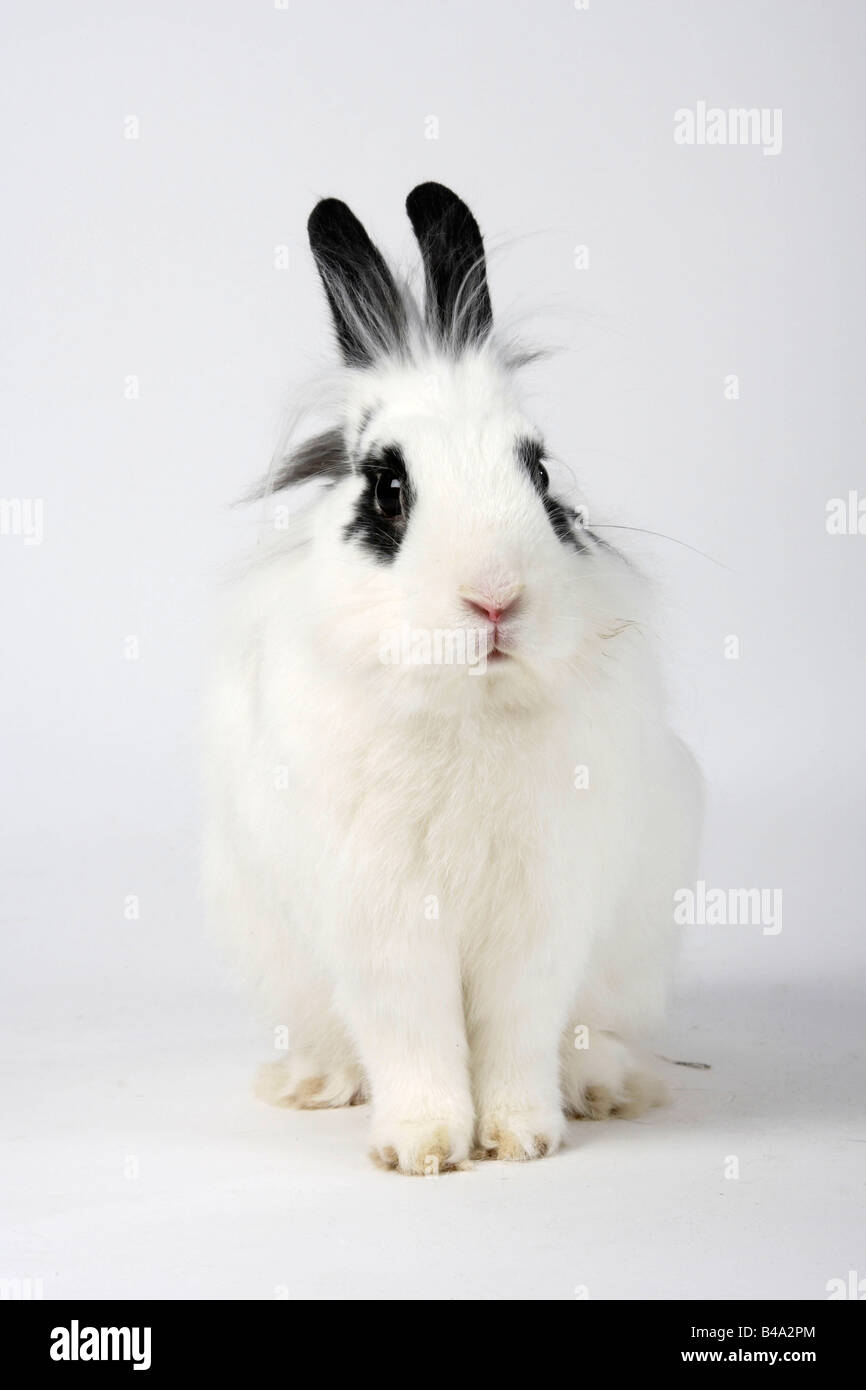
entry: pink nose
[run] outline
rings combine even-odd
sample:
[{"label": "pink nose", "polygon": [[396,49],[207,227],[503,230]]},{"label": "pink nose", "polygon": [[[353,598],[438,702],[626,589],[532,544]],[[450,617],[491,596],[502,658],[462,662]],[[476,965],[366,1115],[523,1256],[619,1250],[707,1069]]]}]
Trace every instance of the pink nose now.
[{"label": "pink nose", "polygon": [[514,610],[518,602],[523,586],[515,584],[506,591],[485,595],[479,591],[462,587],[459,592],[464,604],[493,624],[498,624],[506,614]]},{"label": "pink nose", "polygon": [[511,604],[504,608],[490,606],[485,602],[481,602],[470,599],[463,599],[467,606],[480,614],[494,624],[498,623]]}]

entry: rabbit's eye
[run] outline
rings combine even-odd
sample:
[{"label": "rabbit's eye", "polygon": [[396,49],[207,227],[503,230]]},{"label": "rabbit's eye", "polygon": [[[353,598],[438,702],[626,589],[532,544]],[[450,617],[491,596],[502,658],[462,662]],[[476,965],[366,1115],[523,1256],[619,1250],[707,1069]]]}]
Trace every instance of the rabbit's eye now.
[{"label": "rabbit's eye", "polygon": [[548,491],[550,479],[546,468],[540,456],[536,456],[531,459],[528,465],[529,472],[533,482],[539,493],[544,497]]},{"label": "rabbit's eye", "polygon": [[538,441],[527,438],[522,438],[517,440],[517,455],[519,460],[525,468],[538,492],[544,497],[547,493],[549,485],[549,476],[543,461],[543,450],[541,445]]},{"label": "rabbit's eye", "polygon": [[402,479],[392,470],[387,469],[379,472],[376,482],[374,495],[377,509],[382,516],[392,519],[399,517],[402,513]]}]

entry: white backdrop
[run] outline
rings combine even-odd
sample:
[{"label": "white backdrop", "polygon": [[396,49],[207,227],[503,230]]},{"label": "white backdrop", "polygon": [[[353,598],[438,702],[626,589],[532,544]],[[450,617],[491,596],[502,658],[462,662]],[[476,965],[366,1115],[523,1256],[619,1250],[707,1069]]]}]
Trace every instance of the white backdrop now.
[{"label": "white backdrop", "polygon": [[[864,534],[828,535],[827,501],[866,487],[862,455],[864,10],[855,0],[672,0],[399,3],[198,1],[5,4],[0,107],[4,152],[2,395],[2,828],[8,1220],[0,1277],[43,1279],[46,1294],[317,1296],[569,1297],[586,1284],[594,1296],[824,1295],[826,1281],[863,1262],[862,1121]],[[263,1045],[199,937],[196,720],[213,598],[227,560],[255,541],[256,517],[227,507],[266,466],[293,388],[332,357],[325,309],[305,240],[305,219],[318,196],[342,196],[400,265],[414,259],[404,196],[425,178],[447,182],[473,206],[490,246],[493,307],[560,351],[527,375],[532,411],[554,451],[586,486],[595,521],[660,531],[714,557],[718,564],[670,541],[620,532],[657,581],[677,723],[705,766],[710,813],[701,874],[713,886],[783,890],[784,930],[690,928],[671,1046],[714,1061],[713,1073],[675,1073],[681,1104],[639,1125],[576,1126],[566,1154],[550,1163],[406,1187],[366,1170],[360,1117],[269,1114],[247,1098],[247,1073]],[[675,112],[700,104],[781,110],[782,150],[675,143]],[[318,1247],[336,1212],[351,1234],[350,1254]],[[421,1268],[411,1254],[436,1229],[438,1245]],[[727,1155],[742,1156],[742,1178],[722,1177]],[[22,533],[41,507],[41,544]],[[454,1247],[441,1235],[439,1203],[446,1203]]]}]

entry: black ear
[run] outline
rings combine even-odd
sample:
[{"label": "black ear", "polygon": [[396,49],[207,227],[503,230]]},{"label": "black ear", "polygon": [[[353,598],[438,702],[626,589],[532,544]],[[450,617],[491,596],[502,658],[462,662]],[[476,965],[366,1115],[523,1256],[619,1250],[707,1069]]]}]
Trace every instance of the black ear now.
[{"label": "black ear", "polygon": [[478,224],[467,206],[451,191],[442,185],[431,182],[417,186],[408,196],[406,206],[423,258],[426,283],[426,314],[428,325],[444,343],[455,350],[485,339],[492,326],[492,311],[487,283],[484,247]]},{"label": "black ear", "polygon": [[338,340],[346,363],[353,366],[368,366],[379,356],[399,350],[406,339],[406,317],[404,304],[397,286],[381,255],[356,217],[344,203],[335,199],[324,199],[315,206],[308,222],[309,240],[328,299]]},{"label": "black ear", "polygon": [[282,459],[277,469],[269,474],[246,495],[244,501],[252,501],[280,491],[285,488],[317,478],[337,481],[350,473],[351,467],[342,432],[339,428],[332,428],[303,442],[290,454]]}]

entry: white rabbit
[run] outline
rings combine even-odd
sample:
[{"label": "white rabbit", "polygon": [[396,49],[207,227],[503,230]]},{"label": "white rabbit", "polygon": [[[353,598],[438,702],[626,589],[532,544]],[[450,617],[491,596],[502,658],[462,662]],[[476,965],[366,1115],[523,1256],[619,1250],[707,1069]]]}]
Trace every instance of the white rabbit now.
[{"label": "white rabbit", "polygon": [[425,1173],[459,1165],[471,1154],[525,1160],[555,1151],[567,1117],[633,1113],[664,1099],[664,1087],[648,1068],[637,1042],[662,1011],[674,937],[673,891],[690,880],[700,809],[699,778],[691,756],[669,729],[648,639],[645,580],[549,491],[543,444],[516,397],[516,364],[493,331],[481,235],[468,207],[440,184],[424,184],[406,202],[426,270],[426,308],[423,317],[346,205],[330,198],[316,205],[309,222],[310,242],[329,302],[344,364],[342,417],[290,457],[270,487],[278,489],[320,474],[324,484],[286,532],[278,532],[234,584],[208,713],[206,890],[215,924],[232,942],[244,973],[263,991],[272,1024],[289,1027],[290,1052],[261,1071],[258,1093],[278,1104],[323,1108],[371,1100],[373,1158],[402,1172]]}]

